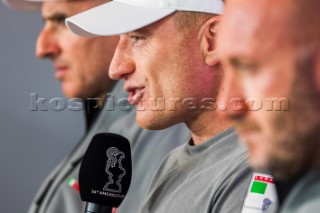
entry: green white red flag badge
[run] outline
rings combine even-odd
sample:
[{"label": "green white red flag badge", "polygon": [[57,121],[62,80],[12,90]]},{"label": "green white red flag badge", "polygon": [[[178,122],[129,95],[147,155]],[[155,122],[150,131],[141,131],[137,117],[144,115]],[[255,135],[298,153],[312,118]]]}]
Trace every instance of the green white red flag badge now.
[{"label": "green white red flag badge", "polygon": [[253,174],[249,187],[246,198],[245,199],[242,211],[242,213],[265,213],[270,211],[268,210],[274,209],[278,202],[278,200],[276,192],[276,188],[272,176],[260,173],[253,173]]},{"label": "green white red flag badge", "polygon": [[67,181],[67,184],[74,189],[79,192],[80,191],[78,181],[77,180],[73,178],[69,178]]}]

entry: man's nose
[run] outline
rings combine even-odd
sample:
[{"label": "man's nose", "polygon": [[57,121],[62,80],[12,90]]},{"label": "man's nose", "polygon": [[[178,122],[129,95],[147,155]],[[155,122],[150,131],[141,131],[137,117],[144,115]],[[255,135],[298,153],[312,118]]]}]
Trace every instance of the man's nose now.
[{"label": "man's nose", "polygon": [[36,46],[36,56],[40,58],[52,58],[58,54],[59,54],[61,50],[59,46],[58,42],[54,33],[49,29],[45,27],[44,27],[38,36]]},{"label": "man's nose", "polygon": [[131,54],[130,55],[131,51],[130,48],[126,47],[125,41],[122,40],[124,39],[120,37],[120,39],[114,54],[109,70],[109,77],[114,80],[125,79],[126,77],[134,72],[136,68],[134,60]]},{"label": "man's nose", "polygon": [[245,99],[245,97],[243,93],[243,89],[240,84],[238,79],[231,73],[229,73],[224,76],[224,78],[223,82],[221,86],[221,91],[218,98],[218,105],[219,103],[218,109],[223,117],[230,120],[235,120],[243,116],[247,113],[249,109]]}]

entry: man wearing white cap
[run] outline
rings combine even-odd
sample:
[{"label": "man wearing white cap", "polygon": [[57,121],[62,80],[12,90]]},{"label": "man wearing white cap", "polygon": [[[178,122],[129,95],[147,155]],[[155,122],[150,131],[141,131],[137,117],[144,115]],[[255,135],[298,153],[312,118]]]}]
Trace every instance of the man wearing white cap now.
[{"label": "man wearing white cap", "polygon": [[[128,138],[131,143],[133,162],[133,170],[131,186],[126,198],[116,212],[120,213],[137,212],[141,206],[146,194],[148,186],[155,171],[166,154],[172,149],[186,140],[189,134],[186,128],[182,125],[161,131],[149,131],[141,129],[135,122],[135,111],[120,107],[118,100],[127,96],[122,90],[123,86],[109,79],[107,73],[119,37],[115,36],[100,38],[82,38],[69,32],[64,23],[65,18],[85,10],[106,2],[105,0],[66,0],[34,1],[8,0],[4,2],[15,9],[28,10],[41,10],[45,24],[38,37],[36,53],[39,58],[48,58],[52,61],[56,70],[55,77],[60,81],[64,95],[70,98],[80,98],[85,101],[93,98],[99,101],[86,109],[87,127],[87,133],[74,150],[49,176],[42,186],[32,203],[29,213],[79,213],[84,211],[84,204],[80,199],[77,184],[79,168],[82,157],[91,139],[96,133],[109,132],[120,134]],[[107,92],[111,93],[106,98]],[[165,140],[161,143],[157,143],[161,140]]]},{"label": "man wearing white cap", "polygon": [[[223,0],[116,0],[67,19],[66,23],[70,30],[77,34],[84,36],[108,36],[120,34],[120,39],[110,66],[109,75],[112,79],[123,79],[125,83],[124,88],[129,94],[130,103],[137,105],[136,119],[140,126],[147,129],[163,129],[178,123],[185,123],[191,131],[192,136],[189,141],[169,154],[156,173],[152,182],[147,199],[141,212],[160,213],[231,212],[261,212],[268,209],[276,200],[271,193],[261,195],[251,188],[254,181],[250,182],[252,174],[246,162],[247,154],[246,149],[237,143],[237,137],[230,123],[219,116],[216,109],[223,110],[227,106],[221,106],[214,101],[220,90],[224,89],[221,83],[223,72],[219,65],[215,47],[215,39],[217,31],[217,27],[223,8]],[[254,176],[254,180],[258,178],[272,182],[272,177],[261,174]],[[267,198],[268,204],[263,204]]]}]

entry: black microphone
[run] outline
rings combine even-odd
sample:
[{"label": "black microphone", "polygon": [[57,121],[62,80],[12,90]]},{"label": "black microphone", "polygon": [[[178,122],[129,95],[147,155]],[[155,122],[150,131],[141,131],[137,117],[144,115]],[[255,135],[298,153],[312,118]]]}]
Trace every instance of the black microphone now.
[{"label": "black microphone", "polygon": [[82,201],[88,202],[86,204],[85,213],[111,213],[113,207],[118,208],[125,197],[129,188],[131,182],[132,168],[130,145],[129,141],[124,137],[119,135],[108,133],[101,133],[94,136],[83,158],[79,173],[79,178],[80,194]]}]

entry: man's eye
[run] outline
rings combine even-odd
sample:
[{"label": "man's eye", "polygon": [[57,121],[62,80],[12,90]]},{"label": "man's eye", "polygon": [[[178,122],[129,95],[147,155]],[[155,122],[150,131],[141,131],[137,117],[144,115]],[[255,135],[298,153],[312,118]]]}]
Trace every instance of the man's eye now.
[{"label": "man's eye", "polygon": [[139,41],[144,39],[144,37],[139,35],[130,35],[129,38],[135,42]]},{"label": "man's eye", "polygon": [[245,63],[241,63],[239,64],[238,65],[238,69],[244,71],[252,71],[256,70],[257,66],[256,64]]},{"label": "man's eye", "polygon": [[234,67],[240,71],[247,72],[251,72],[257,70],[258,66],[258,64],[254,62],[244,61],[242,61],[238,60],[240,61],[234,61],[233,66],[234,64]]},{"label": "man's eye", "polygon": [[54,16],[44,19],[45,22],[50,22],[56,26],[65,26],[65,22],[66,16],[62,15],[54,15]]},{"label": "man's eye", "polygon": [[65,25],[65,19],[67,18],[63,17],[60,17],[54,20],[54,22],[55,24],[60,25]]},{"label": "man's eye", "polygon": [[236,58],[231,58],[230,63],[231,66],[235,69],[239,71],[246,72],[256,71],[258,68],[258,63],[256,61],[252,60],[244,60]]}]

